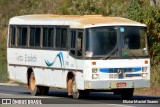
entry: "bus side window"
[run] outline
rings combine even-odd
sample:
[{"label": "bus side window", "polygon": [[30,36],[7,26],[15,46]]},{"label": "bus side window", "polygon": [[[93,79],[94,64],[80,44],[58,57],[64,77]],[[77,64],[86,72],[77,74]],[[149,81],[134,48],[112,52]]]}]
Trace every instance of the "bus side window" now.
[{"label": "bus side window", "polygon": [[35,44],[36,48],[38,46],[40,46],[40,39],[41,29],[40,28],[36,28],[35,37]]},{"label": "bus side window", "polygon": [[47,28],[43,28],[43,47],[48,47],[48,29]]},{"label": "bus side window", "polygon": [[75,55],[76,53],[75,49],[76,47],[76,32],[77,31],[73,30],[71,32],[71,42],[70,46],[71,44],[70,48],[72,48],[70,50],[71,54]]},{"label": "bus side window", "polygon": [[56,48],[60,48],[61,46],[61,29],[60,28],[56,28],[56,45],[55,43]]},{"label": "bus side window", "polygon": [[54,35],[54,28],[49,28],[48,35],[48,47],[53,47]]},{"label": "bus side window", "polygon": [[30,29],[30,46],[36,46],[36,47],[40,46],[40,36],[41,30],[42,29],[33,27],[31,28]]},{"label": "bus side window", "polygon": [[77,45],[77,56],[82,56],[82,49],[83,37],[83,32],[78,32]]},{"label": "bus side window", "polygon": [[16,27],[15,26],[11,26],[10,29],[11,33],[10,34],[10,46],[15,46],[16,42]]},{"label": "bus side window", "polygon": [[63,48],[61,49],[67,48],[67,37],[68,39],[67,34],[67,28],[56,28],[56,43],[55,44],[56,48]]},{"label": "bus side window", "polygon": [[30,46],[34,46],[35,42],[34,44],[35,39],[34,34],[35,36],[35,28],[30,28]]},{"label": "bus side window", "polygon": [[62,32],[61,35],[61,48],[67,48],[67,39],[68,41],[67,37],[68,39],[67,34],[67,30],[68,29],[64,28],[60,31]]},{"label": "bus side window", "polygon": [[26,46],[27,42],[27,28],[25,27],[17,27],[17,32],[18,30],[17,34],[17,38],[18,40],[17,39],[18,45],[19,46]]},{"label": "bus side window", "polygon": [[43,28],[43,47],[53,47],[54,31],[54,28]]}]

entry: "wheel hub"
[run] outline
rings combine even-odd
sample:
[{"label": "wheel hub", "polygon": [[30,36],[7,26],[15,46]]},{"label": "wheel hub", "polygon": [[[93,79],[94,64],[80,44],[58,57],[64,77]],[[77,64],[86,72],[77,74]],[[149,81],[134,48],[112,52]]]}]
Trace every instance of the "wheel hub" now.
[{"label": "wheel hub", "polygon": [[34,90],[35,88],[35,80],[34,76],[31,80],[31,90]]}]

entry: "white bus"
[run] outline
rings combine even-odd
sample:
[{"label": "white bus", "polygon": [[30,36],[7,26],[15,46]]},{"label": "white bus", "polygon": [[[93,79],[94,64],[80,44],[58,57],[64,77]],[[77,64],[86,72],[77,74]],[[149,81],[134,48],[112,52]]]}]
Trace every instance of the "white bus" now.
[{"label": "white bus", "polygon": [[55,87],[69,90],[68,91],[68,96],[75,98],[81,98],[89,95],[90,92],[95,91],[106,91],[113,92],[116,94],[120,94],[123,99],[129,99],[133,97],[134,88],[139,88],[150,87],[150,61],[147,44],[146,25],[125,18],[115,17],[105,17],[98,15],[86,15],[82,16],[74,15],[41,15],[31,15],[17,16],[10,19],[9,24],[8,36],[7,53],[9,78],[15,81],[27,84],[28,88],[31,92],[31,95],[43,95],[48,93],[50,87]]}]

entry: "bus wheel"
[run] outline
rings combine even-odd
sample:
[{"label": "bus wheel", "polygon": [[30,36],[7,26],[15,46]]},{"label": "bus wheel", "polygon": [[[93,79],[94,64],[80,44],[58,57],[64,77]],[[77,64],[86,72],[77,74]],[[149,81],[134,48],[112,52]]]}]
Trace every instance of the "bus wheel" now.
[{"label": "bus wheel", "polygon": [[30,81],[29,86],[30,84],[31,95],[36,96],[34,95],[39,95],[40,93],[40,87],[36,86],[35,76],[33,72],[32,72],[30,77]]},{"label": "bus wheel", "polygon": [[87,97],[89,96],[90,92],[85,90],[78,90],[77,87],[75,79],[75,77],[73,77],[72,80],[72,94],[73,98],[78,99],[82,98]]},{"label": "bus wheel", "polygon": [[75,78],[74,76],[72,79],[72,94],[73,98],[77,99],[81,98],[81,91],[77,89]]},{"label": "bus wheel", "polygon": [[134,88],[129,88],[131,89],[122,89],[121,92],[121,98],[124,99],[132,99],[134,90]]},{"label": "bus wheel", "polygon": [[68,80],[67,83],[68,96],[71,97],[72,97],[72,91],[73,93],[72,88],[72,78]]},{"label": "bus wheel", "polygon": [[40,91],[40,95],[47,95],[49,90],[49,87],[43,86],[39,86]]}]

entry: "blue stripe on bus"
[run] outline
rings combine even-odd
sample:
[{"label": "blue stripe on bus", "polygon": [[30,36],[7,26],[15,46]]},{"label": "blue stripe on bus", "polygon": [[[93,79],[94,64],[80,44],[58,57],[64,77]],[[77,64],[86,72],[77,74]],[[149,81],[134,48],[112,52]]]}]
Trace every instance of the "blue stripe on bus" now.
[{"label": "blue stripe on bus", "polygon": [[140,67],[137,67],[133,68],[100,68],[99,71],[105,73],[117,73],[117,70],[123,70],[125,72],[138,72],[142,70],[142,68]]},{"label": "blue stripe on bus", "polygon": [[109,73],[109,68],[100,68],[100,71],[104,73]]},{"label": "blue stripe on bus", "polygon": [[126,74],[126,77],[130,77],[141,76],[143,74]]},{"label": "blue stripe on bus", "polygon": [[135,71],[140,71],[141,70],[140,66],[139,68],[131,68]]}]

